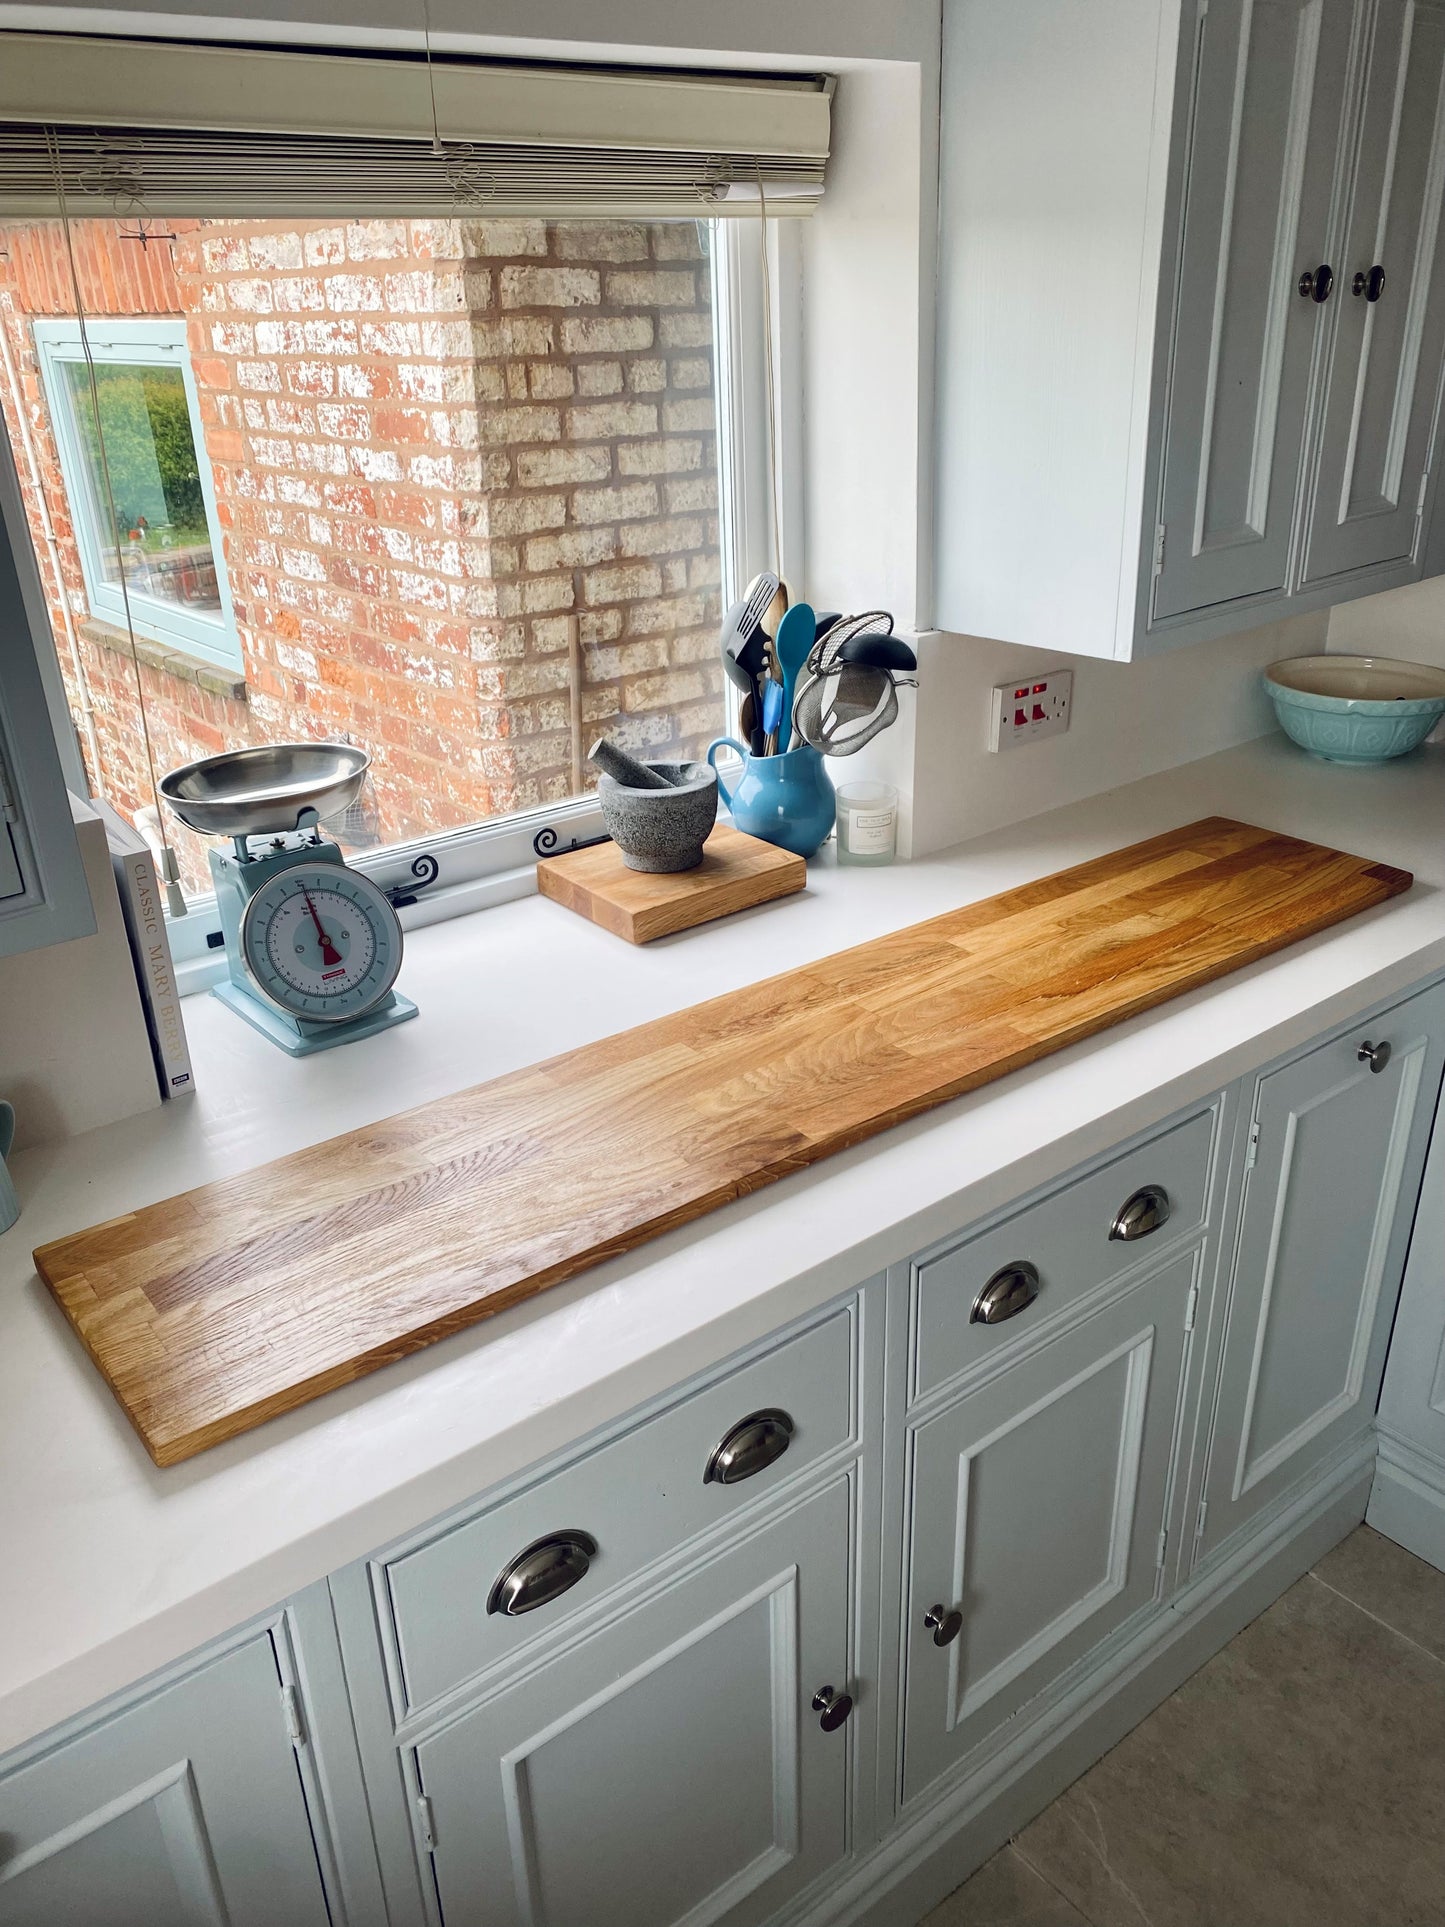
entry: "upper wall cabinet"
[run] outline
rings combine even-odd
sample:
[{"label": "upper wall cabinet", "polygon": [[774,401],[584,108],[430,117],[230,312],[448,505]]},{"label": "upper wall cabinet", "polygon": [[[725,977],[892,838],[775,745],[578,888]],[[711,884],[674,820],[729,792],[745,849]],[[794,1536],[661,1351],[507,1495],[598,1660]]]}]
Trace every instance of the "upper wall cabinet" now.
[{"label": "upper wall cabinet", "polygon": [[1423,572],[1427,487],[1445,333],[1445,282],[1437,256],[1445,162],[1445,0],[1121,0],[1093,8],[1074,0],[945,0],[940,256],[938,626],[1082,654],[1125,659],[1409,581]]},{"label": "upper wall cabinet", "polygon": [[4,421],[0,418],[0,958],[93,933],[95,920],[33,639],[45,622],[44,603],[29,542],[8,540],[7,529],[24,529]]}]

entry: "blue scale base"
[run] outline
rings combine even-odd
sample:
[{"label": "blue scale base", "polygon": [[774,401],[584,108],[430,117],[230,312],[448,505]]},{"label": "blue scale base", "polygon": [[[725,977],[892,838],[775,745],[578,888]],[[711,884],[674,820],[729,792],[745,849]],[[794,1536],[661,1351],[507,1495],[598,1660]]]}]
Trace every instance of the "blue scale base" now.
[{"label": "blue scale base", "polygon": [[286,1018],[231,982],[226,980],[213,986],[210,993],[260,1033],[293,1057],[302,1057],[374,1034],[418,1015],[418,1006],[408,998],[392,991],[384,1004],[360,1017],[334,1024],[316,1025]]}]

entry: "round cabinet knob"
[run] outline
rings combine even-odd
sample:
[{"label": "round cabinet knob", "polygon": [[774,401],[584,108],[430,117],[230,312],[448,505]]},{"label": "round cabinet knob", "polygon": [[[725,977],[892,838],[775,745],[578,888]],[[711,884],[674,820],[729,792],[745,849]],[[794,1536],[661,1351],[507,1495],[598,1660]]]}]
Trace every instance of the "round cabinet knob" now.
[{"label": "round cabinet knob", "polygon": [[734,1484],[750,1478],[772,1464],[786,1452],[795,1432],[795,1423],[785,1410],[771,1408],[756,1412],[744,1418],[729,1430],[710,1455],[704,1471],[704,1483]]},{"label": "round cabinet knob", "polygon": [[1358,1061],[1368,1063],[1371,1072],[1375,1074],[1383,1072],[1391,1060],[1392,1048],[1388,1041],[1382,1041],[1375,1045],[1367,1040],[1360,1045],[1357,1054]]},{"label": "round cabinet knob", "polygon": [[924,1625],[932,1631],[934,1645],[938,1647],[945,1647],[955,1640],[962,1629],[963,1617],[959,1609],[948,1609],[940,1603],[931,1607],[924,1616]]},{"label": "round cabinet knob", "polygon": [[565,1531],[536,1542],[518,1554],[495,1580],[487,1599],[487,1613],[516,1617],[547,1605],[581,1581],[598,1551],[597,1541],[583,1531]]},{"label": "round cabinet knob", "polygon": [[820,1726],[823,1731],[831,1733],[843,1725],[851,1713],[854,1702],[847,1693],[839,1693],[829,1684],[817,1690],[812,1699],[812,1708],[820,1714]]},{"label": "round cabinet knob", "polygon": [[1166,1223],[1171,1215],[1171,1202],[1166,1191],[1161,1186],[1147,1185],[1135,1191],[1120,1208],[1110,1228],[1109,1237],[1111,1241],[1132,1242],[1148,1235]]},{"label": "round cabinet knob", "polygon": [[1327,300],[1332,289],[1334,280],[1334,271],[1329,264],[1322,264],[1315,269],[1303,271],[1297,284],[1299,296],[1312,298],[1318,305]]},{"label": "round cabinet knob", "polygon": [[1027,1261],[1016,1261],[998,1270],[979,1293],[970,1311],[970,1322],[994,1325],[1016,1316],[1032,1304],[1039,1294],[1041,1282],[1037,1268]]},{"label": "round cabinet knob", "polygon": [[1378,301],[1384,289],[1386,281],[1385,271],[1381,265],[1375,263],[1368,272],[1356,271],[1351,284],[1352,293],[1357,297],[1362,296],[1371,304]]}]

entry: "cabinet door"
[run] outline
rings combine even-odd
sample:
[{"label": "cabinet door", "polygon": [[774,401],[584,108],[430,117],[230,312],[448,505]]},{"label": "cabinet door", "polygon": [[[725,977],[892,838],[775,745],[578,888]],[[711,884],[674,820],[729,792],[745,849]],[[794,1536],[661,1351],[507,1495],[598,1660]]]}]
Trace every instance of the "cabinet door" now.
[{"label": "cabinet door", "polygon": [[1202,20],[1184,218],[1160,518],[1164,533],[1152,613],[1165,617],[1285,588],[1307,406],[1312,349],[1323,308],[1297,291],[1301,273],[1325,263],[1335,165],[1341,133],[1353,11],[1347,0],[1212,0]]},{"label": "cabinet door", "polygon": [[415,1746],[415,1774],[430,1812],[435,1890],[444,1927],[665,1927],[760,1922],[844,1852],[848,1725],[824,1732],[812,1698],[822,1688],[847,1691],[850,1487],[844,1479],[685,1577],[653,1592],[644,1585],[631,1609]]},{"label": "cabinet door", "polygon": [[1433,1133],[1405,1272],[1398,1314],[1392,1333],[1379,1408],[1380,1425],[1445,1465],[1445,1118],[1439,1118]]},{"label": "cabinet door", "polygon": [[1258,1080],[1253,1118],[1253,1164],[1246,1177],[1205,1492],[1202,1549],[1211,1548],[1343,1443],[1372,1423],[1441,1071],[1445,987],[1436,987]]},{"label": "cabinet door", "polygon": [[0,1927],[279,1927],[327,1927],[329,1917],[300,1781],[282,1706],[280,1677],[271,1639],[264,1633],[36,1758],[0,1780]]},{"label": "cabinet door", "polygon": [[1355,182],[1331,314],[1333,329],[1303,574],[1305,584],[1413,557],[1445,331],[1445,280],[1437,256],[1445,162],[1445,8],[1436,0],[1380,0],[1369,52]]},{"label": "cabinet door", "polygon": [[[1198,1254],[1187,1254],[918,1427],[913,1442],[911,1550],[907,1632],[904,1798],[911,1798],[1156,1595],[1175,1421]],[[934,1632],[950,1633],[950,1612],[961,1615],[961,1628],[940,1647]]]}]

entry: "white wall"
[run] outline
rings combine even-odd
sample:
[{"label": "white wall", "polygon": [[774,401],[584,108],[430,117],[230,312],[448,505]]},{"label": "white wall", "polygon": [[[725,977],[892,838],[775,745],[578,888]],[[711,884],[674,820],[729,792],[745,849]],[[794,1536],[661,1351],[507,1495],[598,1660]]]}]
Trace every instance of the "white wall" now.
[{"label": "white wall", "polygon": [[1445,668],[1445,576],[1435,578],[1337,606],[1329,614],[1328,647],[1331,652],[1380,655],[1422,662]]},{"label": "white wall", "polygon": [[[1269,732],[1276,726],[1258,672],[1274,659],[1324,649],[1327,618],[1318,615],[1291,618],[1241,635],[1187,647],[1131,664],[1118,664],[946,634],[926,638],[921,660],[922,691],[916,720],[913,850],[917,855],[1167,769]],[[1037,670],[1063,666],[1074,671],[1073,713],[1068,734],[1004,753],[988,752],[986,738],[992,686]]]}]

